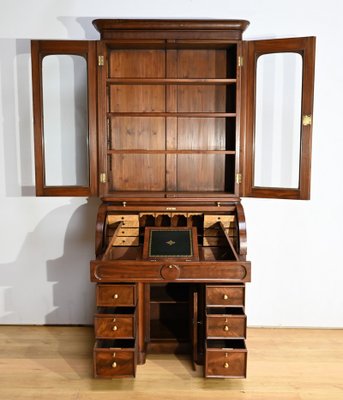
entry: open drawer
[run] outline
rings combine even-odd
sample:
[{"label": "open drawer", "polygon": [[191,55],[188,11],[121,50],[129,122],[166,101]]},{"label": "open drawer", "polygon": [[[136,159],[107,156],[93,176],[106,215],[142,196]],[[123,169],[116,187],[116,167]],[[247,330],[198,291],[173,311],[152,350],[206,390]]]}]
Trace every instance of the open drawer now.
[{"label": "open drawer", "polygon": [[247,352],[244,340],[238,339],[228,339],[226,340],[207,340],[205,350],[205,367],[204,371],[205,377],[222,378],[246,378]]},{"label": "open drawer", "polygon": [[128,377],[134,377],[136,373],[137,358],[136,353],[136,344],[135,340],[121,340],[97,340],[94,347],[94,376],[101,378]]},{"label": "open drawer", "polygon": [[206,338],[246,338],[246,316],[242,307],[208,307],[206,313]]},{"label": "open drawer", "polygon": [[97,339],[135,339],[135,320],[135,316],[136,312],[134,307],[101,307],[95,315],[94,321],[95,335]]}]

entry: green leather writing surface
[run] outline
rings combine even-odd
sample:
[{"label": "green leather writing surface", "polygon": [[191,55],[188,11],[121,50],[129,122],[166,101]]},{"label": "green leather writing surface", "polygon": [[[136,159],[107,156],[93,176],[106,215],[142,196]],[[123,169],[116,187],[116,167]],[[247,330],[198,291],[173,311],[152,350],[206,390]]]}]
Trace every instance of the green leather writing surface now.
[{"label": "green leather writing surface", "polygon": [[192,241],[192,229],[186,229],[181,230],[175,229],[166,230],[152,229],[150,233],[149,249],[148,256],[151,257],[192,257],[194,253]]}]

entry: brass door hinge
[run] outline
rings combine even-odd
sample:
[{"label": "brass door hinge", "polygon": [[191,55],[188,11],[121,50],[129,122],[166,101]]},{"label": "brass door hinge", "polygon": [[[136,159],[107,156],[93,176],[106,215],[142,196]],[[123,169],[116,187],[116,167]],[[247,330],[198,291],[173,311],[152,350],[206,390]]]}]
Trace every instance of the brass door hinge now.
[{"label": "brass door hinge", "polygon": [[238,67],[242,67],[243,65],[243,56],[238,56]]},{"label": "brass door hinge", "polygon": [[312,115],[303,115],[302,122],[303,126],[308,126],[312,124]]},{"label": "brass door hinge", "polygon": [[104,56],[98,56],[98,66],[103,66],[104,64]]},{"label": "brass door hinge", "polygon": [[100,183],[106,183],[107,181],[107,177],[106,173],[100,173]]},{"label": "brass door hinge", "polygon": [[242,182],[242,175],[241,173],[237,173],[236,176],[236,182],[237,184],[241,184]]}]

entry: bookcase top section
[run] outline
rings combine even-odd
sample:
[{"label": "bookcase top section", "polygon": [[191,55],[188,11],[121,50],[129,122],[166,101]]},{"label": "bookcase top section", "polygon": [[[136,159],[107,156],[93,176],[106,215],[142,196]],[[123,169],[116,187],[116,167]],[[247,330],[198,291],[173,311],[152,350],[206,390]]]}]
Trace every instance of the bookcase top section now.
[{"label": "bookcase top section", "polygon": [[181,20],[171,19],[96,19],[92,23],[101,35],[101,39],[108,39],[115,38],[117,34],[123,31],[140,32],[144,31],[153,33],[162,32],[166,33],[171,31],[180,33],[190,31],[194,34],[201,31],[212,32],[219,38],[223,38],[237,40],[241,40],[242,34],[249,25],[249,21],[243,20],[217,20],[211,19],[201,20],[179,19]]}]

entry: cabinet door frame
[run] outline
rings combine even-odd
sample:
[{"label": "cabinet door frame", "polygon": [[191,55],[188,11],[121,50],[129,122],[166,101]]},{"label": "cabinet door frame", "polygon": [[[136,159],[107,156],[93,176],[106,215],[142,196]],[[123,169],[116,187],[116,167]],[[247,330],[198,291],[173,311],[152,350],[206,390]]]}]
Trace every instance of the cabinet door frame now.
[{"label": "cabinet door frame", "polygon": [[[315,37],[304,37],[298,38],[263,40],[244,42],[244,57],[246,61],[245,76],[246,83],[245,94],[246,114],[245,129],[242,134],[243,156],[242,164],[243,175],[242,196],[249,197],[277,198],[290,199],[310,199],[311,155],[312,131],[312,121],[309,125],[303,124],[303,117],[308,114],[312,119],[314,84]],[[299,180],[299,187],[294,188],[258,187],[254,186],[254,147],[255,125],[256,91],[256,70],[258,57],[265,54],[278,53],[286,53],[288,52],[297,53],[302,56],[303,64],[301,112],[300,151]]]},{"label": "cabinet door frame", "polygon": [[[31,42],[33,98],[34,132],[35,166],[36,196],[88,196],[97,195],[97,150],[96,87],[96,42],[88,41],[35,40]],[[55,186],[46,186],[45,181],[44,123],[42,65],[44,57],[50,55],[77,55],[85,58],[87,65],[87,90],[88,94],[87,98],[88,108],[88,136],[89,182],[88,186],[65,186],[61,185]]]}]

